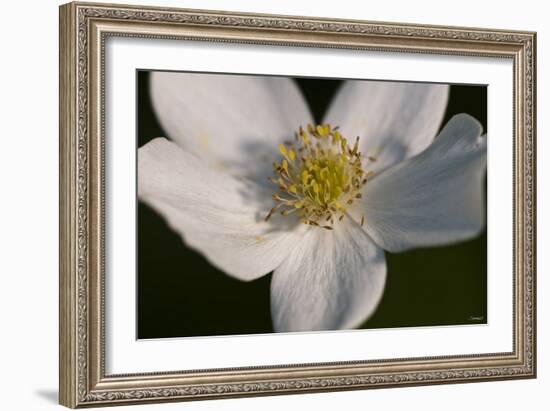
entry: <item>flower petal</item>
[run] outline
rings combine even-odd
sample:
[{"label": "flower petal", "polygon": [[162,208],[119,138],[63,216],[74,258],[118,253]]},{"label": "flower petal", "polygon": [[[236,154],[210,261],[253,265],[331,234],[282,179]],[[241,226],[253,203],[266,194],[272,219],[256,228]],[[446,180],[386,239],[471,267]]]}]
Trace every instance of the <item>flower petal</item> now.
[{"label": "flower petal", "polygon": [[303,331],[343,329],[356,327],[368,318],[374,311],[382,296],[386,275],[386,264],[383,250],[375,244],[358,224],[349,219],[335,225],[333,232],[314,227],[308,230],[301,241],[273,274],[271,286],[271,303],[274,326],[277,331]]},{"label": "flower petal", "polygon": [[340,127],[342,132],[350,141],[360,136],[360,151],[367,157],[375,159],[369,166],[370,170],[379,171],[423,151],[433,140],[441,124],[447,105],[449,89],[447,85],[419,83],[405,83],[378,81],[349,80],[344,83],[330,107],[324,121]]},{"label": "flower petal", "polygon": [[164,217],[172,228],[181,235],[186,243],[206,256],[210,262],[222,270],[242,280],[253,280],[275,269],[290,252],[300,238],[299,231],[289,218],[285,219],[286,224],[273,224],[280,216],[274,216],[270,223],[265,223],[264,218],[269,209],[262,209],[259,204],[263,194],[260,188],[246,180],[240,180],[215,170],[174,143],[162,138],[157,138],[138,150],[138,194],[140,199],[152,207]]},{"label": "flower petal", "polygon": [[466,114],[460,114],[452,117],[431,146],[422,153],[395,166],[388,169],[366,185],[361,202],[362,211],[365,217],[365,229],[374,240],[385,249],[394,252],[401,251],[415,247],[450,244],[471,238],[479,234],[484,225],[484,179],[486,164],[486,138],[481,135],[482,127],[477,120]]},{"label": "flower petal", "polygon": [[304,99],[297,87],[291,79],[279,77],[166,72],[151,72],[151,95],[155,112],[163,128],[171,139],[189,151],[203,159],[219,164],[241,166],[248,170],[258,164],[270,163],[277,152],[277,145],[286,140],[292,140],[298,127],[311,121],[311,115]]}]

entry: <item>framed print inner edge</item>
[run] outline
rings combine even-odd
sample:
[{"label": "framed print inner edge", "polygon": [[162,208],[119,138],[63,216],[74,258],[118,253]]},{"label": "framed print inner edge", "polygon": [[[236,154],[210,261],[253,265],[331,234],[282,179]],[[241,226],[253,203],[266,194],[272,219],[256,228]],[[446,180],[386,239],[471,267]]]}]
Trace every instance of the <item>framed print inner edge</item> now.
[{"label": "framed print inner edge", "polygon": [[[401,386],[536,377],[535,247],[535,114],[535,33],[464,28],[367,22],[176,9],[169,9],[83,3],[71,3],[60,7],[60,403],[68,407],[95,406],[156,401],[179,400]],[[123,375],[105,375],[105,192],[104,99],[105,39],[114,36],[272,45],[330,48],[504,58],[513,60],[514,69],[513,210],[514,331],[512,352],[470,355],[247,367]]]}]

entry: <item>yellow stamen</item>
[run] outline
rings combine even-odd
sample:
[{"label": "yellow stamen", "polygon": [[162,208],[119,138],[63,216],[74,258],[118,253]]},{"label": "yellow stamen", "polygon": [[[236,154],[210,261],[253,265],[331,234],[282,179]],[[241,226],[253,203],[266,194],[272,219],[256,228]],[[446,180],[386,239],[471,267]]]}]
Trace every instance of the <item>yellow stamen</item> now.
[{"label": "yellow stamen", "polygon": [[[272,164],[276,179],[269,179],[278,186],[280,191],[272,196],[278,203],[269,213],[266,220],[281,206],[280,214],[285,216],[295,212],[304,224],[310,225],[332,230],[334,221],[342,221],[347,208],[353,204],[354,200],[361,198],[361,192],[368,179],[372,175],[372,171],[367,172],[363,169],[359,149],[359,136],[354,142],[353,146],[348,146],[348,140],[338,131],[338,127],[333,127],[329,124],[315,125],[308,124],[305,129],[301,126],[295,134],[295,142],[278,145],[282,158]],[[361,226],[364,222],[364,217],[361,217]]]},{"label": "yellow stamen", "polygon": [[284,157],[287,157],[287,151],[286,147],[282,144],[279,144],[279,149],[281,153]]}]

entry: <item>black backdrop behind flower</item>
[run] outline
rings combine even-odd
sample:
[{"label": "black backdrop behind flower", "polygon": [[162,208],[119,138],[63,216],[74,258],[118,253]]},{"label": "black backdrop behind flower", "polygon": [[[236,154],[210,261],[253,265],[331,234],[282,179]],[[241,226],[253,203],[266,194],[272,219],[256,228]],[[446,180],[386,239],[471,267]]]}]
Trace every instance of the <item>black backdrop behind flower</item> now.
[{"label": "black backdrop behind flower", "polygon": [[[201,254],[187,247],[178,235],[167,226],[162,217],[139,200],[137,220],[138,229],[137,254],[138,277],[137,338],[155,338],[264,333],[273,332],[270,311],[270,274],[251,282],[242,282],[232,278],[210,265]],[[373,316],[364,324],[362,328],[378,328],[470,324],[487,323],[486,231],[478,238],[452,246],[418,249],[398,254],[386,253],[388,275],[382,300]],[[443,124],[456,113],[467,113],[478,119],[487,131],[486,114],[487,95],[485,86],[451,85],[449,102]],[[137,75],[138,90],[137,113],[137,130],[138,148],[158,136],[166,136],[154,114],[149,97],[149,71],[139,71]],[[316,121],[320,122],[341,82],[337,80],[299,78],[295,80],[307,100]]]}]

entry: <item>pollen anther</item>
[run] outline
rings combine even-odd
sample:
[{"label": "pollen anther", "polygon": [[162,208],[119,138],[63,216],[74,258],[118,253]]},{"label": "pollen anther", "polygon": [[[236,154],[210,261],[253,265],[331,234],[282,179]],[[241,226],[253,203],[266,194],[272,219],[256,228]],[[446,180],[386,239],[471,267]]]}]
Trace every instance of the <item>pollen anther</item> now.
[{"label": "pollen anther", "polygon": [[309,124],[304,128],[300,126],[294,136],[296,141],[278,145],[281,159],[273,163],[274,178],[269,178],[280,190],[272,195],[277,204],[271,209],[266,217],[266,222],[278,208],[283,216],[295,213],[304,224],[332,230],[334,221],[342,221],[347,208],[357,199],[361,198],[361,190],[372,174],[363,170],[359,148],[359,136],[355,140],[351,148],[346,138],[338,131],[338,127],[333,127],[329,124],[315,125]]}]

